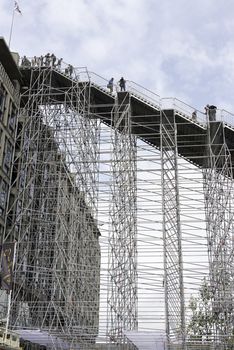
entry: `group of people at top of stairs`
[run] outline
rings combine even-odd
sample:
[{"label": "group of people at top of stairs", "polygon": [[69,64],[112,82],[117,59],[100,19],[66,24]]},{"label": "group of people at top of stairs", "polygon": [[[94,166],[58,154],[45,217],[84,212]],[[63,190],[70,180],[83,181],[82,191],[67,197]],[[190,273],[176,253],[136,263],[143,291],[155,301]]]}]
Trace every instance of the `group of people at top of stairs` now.
[{"label": "group of people at top of stairs", "polygon": [[[21,66],[24,68],[43,67],[53,67],[59,70],[61,70],[61,66],[63,59],[64,58],[57,59],[55,55],[47,53],[45,56],[42,56],[38,57],[34,56],[31,60],[31,61],[25,56],[24,55],[21,62]],[[216,106],[207,104],[204,108],[205,110],[204,114],[207,115],[209,121],[215,121],[216,119],[216,112],[217,108]],[[118,83],[121,92],[125,92],[126,90],[126,81],[122,76]],[[74,71],[74,67],[73,66],[69,64],[65,70],[65,74],[69,75],[70,77],[72,76]],[[107,87],[110,91],[112,93],[114,89],[114,78],[112,77],[109,81],[107,85]],[[192,114],[192,119],[193,121],[197,121],[197,110],[194,110]]]},{"label": "group of people at top of stairs", "polygon": [[[41,55],[40,57],[34,56],[31,60],[24,56],[23,57],[21,61],[21,67],[24,68],[33,68],[48,67],[52,67],[61,70],[61,66],[62,64],[63,58],[59,58],[58,60],[54,54],[47,53],[45,56]],[[70,64],[65,68],[65,74],[66,74],[71,77],[72,76],[74,71],[74,67]]]},{"label": "group of people at top of stairs", "polygon": [[[126,81],[122,76],[118,83],[120,88],[121,93],[122,92],[126,91]],[[114,87],[114,78],[112,77],[109,81],[107,85],[107,87],[110,91],[112,94]]]},{"label": "group of people at top of stairs", "polygon": [[[217,108],[216,106],[207,104],[204,108],[205,112],[203,113],[207,116],[207,120],[212,121],[210,122],[215,121],[216,121],[216,112]],[[197,121],[197,112],[195,109],[192,114],[192,119],[193,121]]]}]

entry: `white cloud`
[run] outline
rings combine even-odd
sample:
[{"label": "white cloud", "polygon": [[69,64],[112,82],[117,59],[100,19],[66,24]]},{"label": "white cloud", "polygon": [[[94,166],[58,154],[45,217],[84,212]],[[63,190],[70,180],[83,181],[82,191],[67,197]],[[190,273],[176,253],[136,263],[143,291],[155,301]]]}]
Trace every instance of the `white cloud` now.
[{"label": "white cloud", "polygon": [[[234,27],[232,16],[234,8],[233,1],[227,0],[224,7],[222,0],[198,0],[194,2],[183,0],[118,0],[47,0],[36,1],[27,0],[18,0],[23,16],[16,16],[12,44],[12,49],[30,56],[51,52],[76,66],[86,65],[93,71],[108,78],[113,75],[117,80],[122,75],[127,79],[136,81],[162,95],[175,95],[179,98],[183,97],[188,102],[200,107],[207,103],[216,103],[234,108],[234,102],[232,102],[234,53],[233,31]],[[11,18],[11,2],[3,0],[0,4],[0,21],[4,37],[8,37]]]}]

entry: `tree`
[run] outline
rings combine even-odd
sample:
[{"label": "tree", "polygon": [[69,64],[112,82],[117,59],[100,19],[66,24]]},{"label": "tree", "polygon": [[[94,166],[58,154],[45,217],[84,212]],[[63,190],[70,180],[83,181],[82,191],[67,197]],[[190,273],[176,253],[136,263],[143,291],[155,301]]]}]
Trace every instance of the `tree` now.
[{"label": "tree", "polygon": [[215,339],[219,341],[223,344],[223,349],[234,350],[234,327],[233,304],[230,290],[231,284],[230,277],[226,278],[223,293],[218,295],[214,289],[209,284],[206,279],[204,279],[197,297],[191,297],[188,306],[191,312],[191,317],[187,329],[187,335],[188,341],[211,342]]},{"label": "tree", "polygon": [[198,297],[191,297],[189,302],[189,306],[188,306],[191,311],[192,315],[191,314],[191,319],[187,328],[188,340],[194,341],[198,341],[200,342],[205,340],[208,341],[212,340],[212,336],[214,324],[214,319],[212,315],[212,297],[209,286],[205,278],[200,289]]}]

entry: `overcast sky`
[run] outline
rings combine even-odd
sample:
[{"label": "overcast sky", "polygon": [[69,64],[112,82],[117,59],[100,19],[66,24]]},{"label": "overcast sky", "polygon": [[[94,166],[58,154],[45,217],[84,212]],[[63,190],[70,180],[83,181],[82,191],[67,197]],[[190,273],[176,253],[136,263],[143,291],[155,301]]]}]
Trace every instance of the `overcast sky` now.
[{"label": "overcast sky", "polygon": [[[219,107],[234,112],[234,0],[96,0],[19,0],[18,3],[23,15],[16,14],[15,18],[11,48],[23,55],[31,56],[52,53],[75,66],[86,66],[91,70],[107,78],[114,77],[117,81],[123,75],[126,79],[134,81],[150,89],[164,97],[174,96],[202,110],[205,104],[215,104]],[[0,0],[0,34],[8,40],[11,22],[13,0]]]}]

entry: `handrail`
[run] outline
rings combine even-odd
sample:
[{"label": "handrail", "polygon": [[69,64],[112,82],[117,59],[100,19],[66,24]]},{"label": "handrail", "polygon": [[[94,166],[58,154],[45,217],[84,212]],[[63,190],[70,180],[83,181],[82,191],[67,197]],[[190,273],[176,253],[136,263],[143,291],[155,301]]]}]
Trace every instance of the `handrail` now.
[{"label": "handrail", "polygon": [[224,109],[220,110],[220,120],[221,120],[226,124],[232,128],[234,128],[234,113],[232,113]]},{"label": "handrail", "polygon": [[108,79],[107,79],[100,75],[92,71],[89,71],[89,74],[93,76],[95,76],[103,80],[108,83]]},{"label": "handrail", "polygon": [[[206,113],[203,112],[197,109],[181,100],[174,97],[166,97],[161,99],[162,103],[161,105],[163,109],[174,109],[178,112],[183,114],[184,116],[189,118],[200,123],[205,124],[207,123],[207,118]],[[193,114],[196,110],[196,118],[193,117]]]},{"label": "handrail", "polygon": [[[207,120],[206,119],[206,114],[178,99],[173,97],[168,97],[162,98],[157,94],[146,88],[145,88],[139,84],[136,83],[131,81],[128,81],[129,85],[128,86],[128,91],[135,93],[139,95],[145,99],[145,98],[150,102],[152,102],[161,108],[167,109],[170,108],[174,109],[178,112],[182,114],[186,117],[193,120],[194,122],[198,122],[202,124],[206,124]],[[196,118],[193,117],[193,114],[195,110],[196,112]],[[141,91],[138,91],[140,87]]]},{"label": "handrail", "polygon": [[[90,76],[95,78],[94,82],[99,85],[101,84],[98,81],[100,80],[105,82],[105,85],[101,85],[101,87],[105,89],[108,93],[110,93],[110,89],[107,86],[109,82],[109,80],[92,71],[89,71]],[[114,83],[113,84],[113,93],[117,92],[118,90],[118,84]]]},{"label": "handrail", "polygon": [[221,111],[231,115],[234,117],[234,113],[232,113],[224,109],[221,110]]},{"label": "handrail", "polygon": [[183,101],[175,97],[163,97],[165,98],[161,98],[161,100],[168,99],[175,100],[173,101],[178,101],[178,102],[183,104],[188,107],[192,109],[192,110],[196,110],[196,111],[201,113],[204,114],[203,112],[199,110],[194,108],[194,107]]},{"label": "handrail", "polygon": [[133,81],[127,80],[127,82],[135,85],[145,90],[146,91],[147,91],[157,97],[160,98],[160,95],[157,94],[147,88],[146,88],[143,86]]},{"label": "handrail", "polygon": [[153,103],[155,105],[160,106],[160,96],[157,94],[139,84],[129,80],[127,80],[127,89],[134,94],[142,96],[148,100],[148,101]]}]

